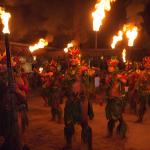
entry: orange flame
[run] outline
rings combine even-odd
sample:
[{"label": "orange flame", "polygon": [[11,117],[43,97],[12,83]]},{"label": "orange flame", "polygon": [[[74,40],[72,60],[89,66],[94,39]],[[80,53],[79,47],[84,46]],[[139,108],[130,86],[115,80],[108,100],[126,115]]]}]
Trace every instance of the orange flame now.
[{"label": "orange flame", "polygon": [[68,48],[64,48],[64,52],[67,53],[68,53]]},{"label": "orange flame", "polygon": [[29,47],[30,52],[33,52],[41,48],[43,48],[48,45],[48,41],[44,39],[41,38],[40,40],[39,38],[39,42],[34,45],[30,46]]},{"label": "orange flame", "polygon": [[9,19],[11,18],[11,14],[7,12],[5,12],[5,11],[1,6],[0,9],[0,17],[2,21],[2,23],[4,26],[3,31],[2,32],[6,34],[10,34],[9,25]]},{"label": "orange flame", "polygon": [[114,49],[117,43],[118,42],[122,40],[123,40],[123,35],[126,34],[126,36],[128,39],[128,46],[130,46],[130,47],[134,45],[134,42],[138,35],[138,27],[133,25],[134,24],[127,24],[123,26],[123,29],[118,32],[118,36],[114,36],[113,39],[113,43],[112,41],[111,47]]},{"label": "orange flame", "polygon": [[116,35],[113,37],[113,41],[111,45],[112,49],[114,49],[117,43],[123,39],[123,32],[121,31],[119,31],[117,37]]},{"label": "orange flame", "polygon": [[97,9],[92,13],[93,21],[93,30],[95,31],[99,31],[100,28],[102,24],[102,22],[105,17],[105,13],[106,11],[110,11],[111,7],[111,2],[115,2],[117,0],[99,0],[99,2],[95,5],[95,9]]},{"label": "orange flame", "polygon": [[67,53],[68,53],[69,49],[73,47],[74,45],[72,42],[70,43],[68,43],[66,48],[64,48],[64,52]]},{"label": "orange flame", "polygon": [[67,46],[68,49],[72,47],[73,47],[73,43],[68,43]]},{"label": "orange flame", "polygon": [[129,27],[124,27],[125,33],[126,31],[126,36],[128,39],[128,46],[132,47],[134,44],[134,42],[138,35],[138,28],[135,26],[131,27],[127,28]]},{"label": "orange flame", "polygon": [[122,59],[125,64],[126,61],[126,49],[123,49],[122,54]]},{"label": "orange flame", "polygon": [[41,73],[43,72],[43,68],[41,66],[39,69],[40,74]]},{"label": "orange flame", "polygon": [[36,61],[37,57],[35,56],[33,56],[33,60]]}]

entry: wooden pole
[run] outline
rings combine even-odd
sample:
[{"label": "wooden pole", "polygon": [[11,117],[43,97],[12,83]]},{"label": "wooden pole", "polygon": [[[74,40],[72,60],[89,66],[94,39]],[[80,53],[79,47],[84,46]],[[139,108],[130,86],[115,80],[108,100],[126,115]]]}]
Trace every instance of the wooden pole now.
[{"label": "wooden pole", "polygon": [[12,67],[11,62],[11,54],[10,49],[9,38],[9,34],[4,34],[5,46],[6,50],[7,64],[8,79],[8,84],[9,86],[13,84],[14,84],[14,79]]},{"label": "wooden pole", "polygon": [[[6,115],[5,119],[7,120],[11,120],[12,121],[8,123],[6,127],[8,131],[6,136],[4,145],[4,149],[13,150],[22,150],[22,146],[21,135],[18,122],[18,115],[17,102],[18,100],[16,90],[15,79],[14,81],[13,71],[11,63],[11,54],[9,40],[9,34],[4,34],[4,38],[6,51],[7,63],[8,81],[8,88],[6,92],[6,96],[4,100],[5,102],[5,104],[4,109],[6,113]],[[10,124],[11,122],[11,126]]]},{"label": "wooden pole", "polygon": [[98,38],[98,33],[99,32],[95,31],[95,49],[97,49],[97,44],[98,40],[97,42]]}]

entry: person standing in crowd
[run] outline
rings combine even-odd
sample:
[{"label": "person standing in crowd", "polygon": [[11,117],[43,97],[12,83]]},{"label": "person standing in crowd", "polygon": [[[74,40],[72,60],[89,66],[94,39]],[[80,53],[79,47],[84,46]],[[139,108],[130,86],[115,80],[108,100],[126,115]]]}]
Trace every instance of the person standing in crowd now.
[{"label": "person standing in crowd", "polygon": [[139,97],[137,105],[139,106],[137,112],[138,118],[136,122],[136,123],[140,123],[143,122],[143,118],[146,111],[146,107],[148,100],[149,102],[150,94],[150,63],[148,59],[147,61],[146,57],[143,62],[144,62],[144,67],[146,68],[142,71],[141,72],[138,80],[137,81],[136,85]]},{"label": "person standing in crowd", "polygon": [[65,150],[70,150],[72,147],[72,138],[74,134],[74,128],[75,124],[78,124],[82,127],[81,136],[83,144],[84,145],[86,146],[88,150],[92,150],[92,130],[88,123],[88,102],[84,89],[81,84],[81,75],[77,73],[75,81],[72,85],[72,86],[68,91],[66,94],[67,100],[65,104],[64,113],[64,121],[65,125],[64,130],[64,135],[66,139],[66,146],[62,149]]},{"label": "person standing in crowd", "polygon": [[111,137],[113,134],[113,130],[115,126],[116,122],[119,122],[119,124],[117,127],[117,132],[120,137],[123,138],[125,137],[127,128],[126,124],[123,118],[123,111],[124,105],[123,88],[124,86],[122,85],[126,83],[126,79],[117,71],[119,69],[117,68],[118,60],[116,59],[111,59],[108,63],[108,71],[109,73],[106,79],[106,84],[108,85],[107,92],[108,99],[107,100],[107,104],[105,109],[106,113],[106,118],[108,119],[107,130],[108,128],[108,133],[107,137]]},{"label": "person standing in crowd", "polygon": [[56,78],[51,85],[50,90],[51,88],[51,96],[49,100],[49,104],[51,108],[52,120],[53,121],[58,120],[59,124],[61,122],[62,116],[62,112],[60,104],[61,106],[61,98],[62,100],[61,95],[61,90],[60,83],[58,77],[56,77]]},{"label": "person standing in crowd", "polygon": [[136,87],[136,83],[139,77],[139,74],[136,70],[132,72],[128,75],[129,87],[129,94],[128,99],[131,112],[135,114],[137,113],[137,101],[139,97],[138,96],[138,92]]},{"label": "person standing in crowd", "polygon": [[[21,149],[25,150],[29,150],[29,148],[26,144],[25,131],[28,125],[28,120],[26,110],[26,99],[25,94],[22,90],[21,86],[18,86],[17,83],[13,90],[13,94],[11,95],[10,94],[7,84],[8,83],[0,83],[1,91],[5,91],[6,92],[2,92],[3,95],[0,95],[0,105],[1,109],[0,114],[0,123],[1,133],[0,133],[4,138],[4,142],[2,146],[1,145],[1,150],[10,150],[8,149],[14,150]],[[10,101],[12,98],[10,100],[10,96],[14,96],[13,97],[13,103],[12,105],[12,101]],[[20,78],[17,72],[17,75],[15,71],[15,76],[18,78]],[[20,80],[17,80],[15,81],[21,84],[21,78]],[[17,125],[13,125],[16,123],[17,123]]]},{"label": "person standing in crowd", "polygon": [[48,106],[48,102],[51,97],[50,94],[51,96],[50,87],[51,83],[50,78],[49,76],[45,76],[41,74],[42,85],[41,94],[42,97],[44,101],[44,106]]},{"label": "person standing in crowd", "polygon": [[26,141],[26,128],[27,128],[29,123],[27,114],[28,108],[27,98],[28,90],[29,87],[28,86],[27,78],[22,74],[20,69],[19,68],[15,68],[14,71],[14,76],[16,84],[16,91],[19,96],[19,99],[18,100],[22,101],[21,105],[18,108],[19,112],[18,113],[18,120],[19,128],[21,135],[22,141],[24,145],[25,150],[27,148]]}]

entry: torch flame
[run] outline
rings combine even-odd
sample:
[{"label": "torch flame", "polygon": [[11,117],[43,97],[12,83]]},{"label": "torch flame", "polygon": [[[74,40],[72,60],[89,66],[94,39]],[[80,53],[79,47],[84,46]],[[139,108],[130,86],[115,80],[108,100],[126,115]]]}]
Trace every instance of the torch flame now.
[{"label": "torch flame", "polygon": [[36,61],[37,57],[35,56],[33,56],[33,60]]},{"label": "torch flame", "polygon": [[138,28],[136,26],[132,28],[127,31],[126,30],[126,35],[128,39],[128,46],[132,47],[134,44],[134,42],[138,35]]},{"label": "torch flame", "polygon": [[123,49],[122,54],[122,59],[125,64],[126,61],[126,49]]},{"label": "torch flame", "polygon": [[121,31],[119,31],[117,37],[116,35],[113,37],[113,41],[111,45],[112,49],[114,49],[117,43],[123,39],[123,32]]},{"label": "torch flame", "polygon": [[138,35],[138,27],[133,25],[134,24],[126,24],[122,27],[124,28],[118,32],[118,36],[114,36],[113,39],[113,43],[112,41],[111,47],[114,49],[117,43],[118,42],[122,40],[123,40],[123,35],[126,34],[126,36],[128,39],[128,46],[130,46],[130,47],[134,45],[134,42]]},{"label": "torch flame", "polygon": [[70,43],[68,43],[66,48],[64,48],[64,52],[67,53],[68,53],[69,49],[73,47],[74,45],[72,42]]},{"label": "torch flame", "polygon": [[41,73],[43,72],[43,68],[41,66],[39,69],[40,74]]},{"label": "torch flame", "polygon": [[48,45],[48,41],[46,41],[46,40],[41,38],[40,40],[39,38],[39,42],[34,45],[30,46],[29,47],[30,52],[33,52],[37,50],[38,49],[43,48]]},{"label": "torch flame", "polygon": [[7,12],[6,13],[2,7],[0,7],[0,17],[2,21],[2,23],[4,26],[3,31],[2,32],[6,34],[10,34],[9,25],[9,19],[11,18],[11,14]]},{"label": "torch flame", "polygon": [[68,53],[68,48],[64,48],[64,52],[67,53]]},{"label": "torch flame", "polygon": [[110,3],[113,2],[117,1],[115,0],[99,0],[99,2],[95,5],[95,9],[97,9],[92,13],[93,21],[93,30],[95,31],[99,31],[100,27],[102,24],[102,22],[105,17],[105,11],[110,11],[111,7]]},{"label": "torch flame", "polygon": [[73,43],[68,43],[67,46],[68,49],[72,47],[73,47]]}]

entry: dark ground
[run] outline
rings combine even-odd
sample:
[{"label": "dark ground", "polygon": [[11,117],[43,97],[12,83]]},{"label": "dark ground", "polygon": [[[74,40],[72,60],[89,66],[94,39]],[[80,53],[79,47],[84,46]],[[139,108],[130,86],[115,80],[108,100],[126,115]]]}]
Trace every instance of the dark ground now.
[{"label": "dark ground", "polygon": [[[133,122],[136,120],[136,117],[128,112],[126,112],[124,116],[128,126],[128,131],[126,139],[122,140],[119,139],[115,133],[113,137],[109,139],[105,138],[107,132],[106,131],[106,121],[104,109],[104,106],[100,106],[99,104],[94,104],[94,110],[95,116],[94,120],[90,121],[90,124],[93,130],[93,150],[150,150],[150,107],[145,116],[144,121],[142,124],[137,124]],[[32,150],[59,150],[65,143],[63,133],[63,129],[64,127],[63,120],[61,124],[60,124],[56,122],[52,122],[51,120],[50,109],[49,107],[44,107],[43,104],[43,100],[41,97],[37,96],[32,96],[29,100],[29,118],[30,122],[29,127],[27,130],[27,142]],[[74,143],[73,146],[73,150],[77,150],[81,149],[80,134],[81,128],[77,124],[75,135],[73,139]]]}]

